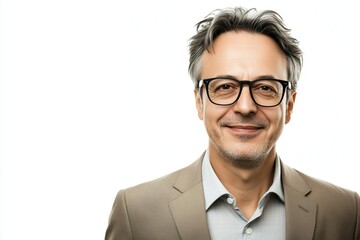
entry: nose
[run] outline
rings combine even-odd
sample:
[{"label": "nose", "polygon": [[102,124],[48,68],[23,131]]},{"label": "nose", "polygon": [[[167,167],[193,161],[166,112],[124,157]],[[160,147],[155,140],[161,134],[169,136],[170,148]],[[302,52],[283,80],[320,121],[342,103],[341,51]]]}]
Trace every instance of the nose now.
[{"label": "nose", "polygon": [[234,111],[242,115],[248,115],[253,114],[257,112],[257,106],[253,99],[252,98],[250,93],[250,89],[248,85],[243,85],[242,88],[241,93],[238,100],[237,101],[233,106]]}]

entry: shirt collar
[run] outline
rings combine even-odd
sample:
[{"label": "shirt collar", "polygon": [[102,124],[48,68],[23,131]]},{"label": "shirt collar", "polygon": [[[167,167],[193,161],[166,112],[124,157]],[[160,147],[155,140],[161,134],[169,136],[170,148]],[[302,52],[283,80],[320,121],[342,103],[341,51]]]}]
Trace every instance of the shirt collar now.
[{"label": "shirt collar", "polygon": [[[228,195],[232,196],[224,186],[219,179],[215,173],[211,165],[209,158],[208,151],[206,152],[203,159],[202,168],[202,172],[203,184],[205,199],[205,204],[206,210],[218,199],[224,195]],[[281,182],[281,173],[280,160],[277,156],[275,163],[274,179],[272,184],[268,190],[259,201],[259,205],[264,205],[270,194],[273,193],[277,195],[282,202],[284,202],[284,194]]]}]

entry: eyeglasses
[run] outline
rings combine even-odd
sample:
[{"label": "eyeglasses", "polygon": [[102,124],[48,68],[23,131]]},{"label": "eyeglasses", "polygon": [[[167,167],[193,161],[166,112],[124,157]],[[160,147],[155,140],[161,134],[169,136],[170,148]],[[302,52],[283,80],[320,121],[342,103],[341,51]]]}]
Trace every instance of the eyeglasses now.
[{"label": "eyeglasses", "polygon": [[207,94],[209,99],[212,103],[217,105],[226,106],[234,104],[239,98],[242,91],[244,85],[249,85],[250,94],[252,99],[258,106],[267,107],[274,107],[280,104],[284,96],[286,88],[291,89],[291,83],[288,81],[276,79],[258,79],[253,81],[243,80],[237,80],[232,78],[224,77],[217,77],[215,78],[203,79],[199,81],[200,95],[202,86],[205,85]]}]

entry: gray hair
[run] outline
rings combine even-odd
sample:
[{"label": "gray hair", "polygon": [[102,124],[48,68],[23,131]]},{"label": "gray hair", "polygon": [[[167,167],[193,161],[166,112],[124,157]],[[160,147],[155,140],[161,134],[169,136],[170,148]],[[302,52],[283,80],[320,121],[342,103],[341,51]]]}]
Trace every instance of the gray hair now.
[{"label": "gray hair", "polygon": [[290,30],[285,25],[281,16],[273,10],[258,11],[254,8],[249,10],[239,7],[235,8],[228,8],[214,11],[208,15],[205,19],[196,24],[196,34],[190,38],[189,47],[190,58],[188,71],[196,89],[198,86],[198,82],[200,81],[200,77],[202,56],[205,50],[209,52],[211,49],[216,38],[223,33],[234,31],[246,31],[252,33],[259,33],[267,36],[275,41],[285,55],[287,60],[287,71],[288,79],[291,83],[293,89],[296,90],[298,79],[299,81],[302,65],[302,52],[299,46],[299,42],[290,35]]}]

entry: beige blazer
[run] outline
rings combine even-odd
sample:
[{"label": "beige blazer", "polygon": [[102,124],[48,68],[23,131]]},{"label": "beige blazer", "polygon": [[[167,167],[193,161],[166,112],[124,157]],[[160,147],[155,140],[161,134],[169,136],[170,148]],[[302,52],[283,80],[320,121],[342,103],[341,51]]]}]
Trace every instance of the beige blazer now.
[{"label": "beige blazer", "polygon": [[[202,157],[189,166],[159,179],[127,189],[119,191],[115,200],[110,216],[105,238],[107,240],[126,240],[130,239],[141,240],[175,240],[179,239],[188,240],[201,240],[210,239],[206,216],[201,171]],[[360,240],[360,199],[358,194],[315,179],[305,175],[282,163],[282,181],[284,189],[286,214],[286,240],[292,240]]]}]

